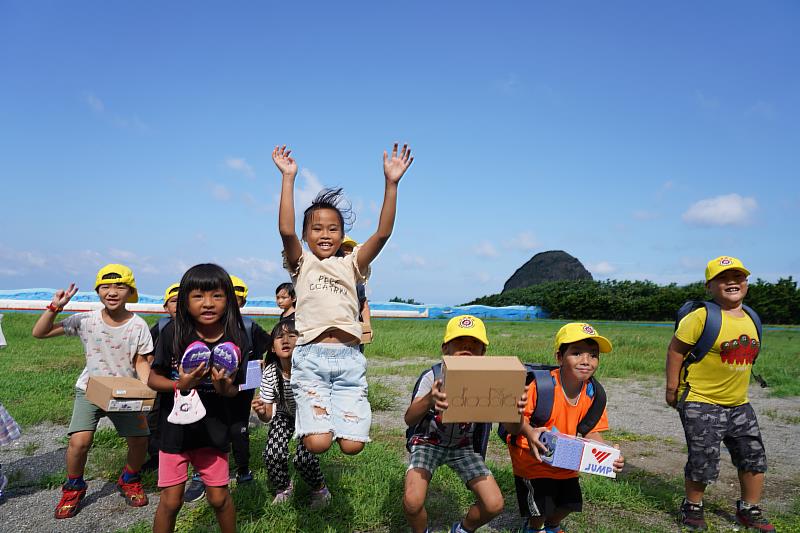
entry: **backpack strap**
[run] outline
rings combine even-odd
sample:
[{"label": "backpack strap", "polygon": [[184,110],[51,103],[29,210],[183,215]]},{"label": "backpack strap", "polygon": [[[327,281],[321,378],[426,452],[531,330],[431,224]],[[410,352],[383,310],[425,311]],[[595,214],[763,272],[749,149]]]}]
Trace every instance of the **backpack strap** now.
[{"label": "backpack strap", "polygon": [[253,332],[254,322],[251,318],[242,316],[242,318],[245,328],[247,338],[251,345],[253,344],[252,339],[253,341]]},{"label": "backpack strap", "polygon": [[[409,426],[406,430],[406,447],[410,452],[410,443],[413,436],[424,431],[429,425],[431,420],[435,417],[435,413],[433,409],[430,409],[419,423],[413,426]],[[442,377],[442,363],[440,362],[432,365],[431,369],[434,383]],[[422,379],[426,372],[425,372],[419,376],[413,388],[411,396],[411,402],[415,397],[419,389]]]},{"label": "backpack strap", "polygon": [[540,369],[536,369],[532,371],[536,385],[537,399],[536,405],[530,417],[530,423],[535,427],[539,427],[545,424],[550,418],[552,411],[554,398],[555,384],[554,379],[549,370]]},{"label": "backpack strap", "polygon": [[166,316],[168,317],[163,317],[158,320],[157,324],[159,335],[160,335],[163,330],[166,326],[168,324],[172,321],[172,317]]},{"label": "backpack strap", "polygon": [[706,319],[700,336],[689,354],[684,361],[684,366],[701,361],[713,346],[718,336],[722,326],[722,311],[719,305],[710,301],[703,301],[702,305],[706,310]]},{"label": "backpack strap", "polygon": [[[745,312],[751,319],[757,331],[757,334],[760,345],[759,352],[763,346],[763,340],[762,333],[763,329],[761,320],[758,314],[753,309],[748,306],[743,304],[742,307]],[[763,389],[768,386],[767,382],[763,378],[763,377],[751,371],[754,378],[760,385]],[[751,363],[754,365],[758,356],[758,353]]]},{"label": "backpack strap", "polygon": [[586,389],[587,396],[594,398],[585,416],[582,418],[577,427],[577,433],[583,436],[591,432],[600,420],[605,410],[607,402],[607,397],[604,388],[600,383],[592,377],[587,384]]}]

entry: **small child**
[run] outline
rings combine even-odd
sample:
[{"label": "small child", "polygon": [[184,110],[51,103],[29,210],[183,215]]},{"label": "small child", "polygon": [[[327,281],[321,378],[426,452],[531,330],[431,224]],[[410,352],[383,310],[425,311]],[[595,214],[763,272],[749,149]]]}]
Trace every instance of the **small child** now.
[{"label": "small child", "polygon": [[684,361],[700,338],[708,313],[705,307],[698,308],[684,317],[679,324],[668,348],[666,374],[666,403],[678,408],[688,448],[688,459],[684,469],[685,483],[685,497],[681,505],[681,524],[691,530],[706,530],[702,501],[706,486],[719,476],[720,442],[724,443],[738,472],[741,494],[736,504],[736,520],[747,528],[767,532],[775,531],[775,527],[767,520],[759,506],[767,467],[766,455],[756,415],[748,399],[748,389],[753,363],[762,343],[754,322],[743,309],[743,301],[748,291],[748,271],[739,259],[723,256],[709,261],[705,270],[706,287],[715,303],[721,308],[721,327],[713,346],[699,362],[687,366],[685,372],[680,372]]},{"label": "small child", "polygon": [[299,334],[293,358],[293,376],[291,384],[297,406],[296,433],[311,453],[324,453],[336,439],[345,454],[358,454],[369,440],[371,412],[367,397],[366,360],[358,349],[362,332],[358,317],[357,282],[365,282],[369,276],[369,266],[386,244],[393,230],[399,181],[414,160],[406,144],[400,151],[395,143],[390,157],[384,152],[385,193],[377,231],[350,256],[337,257],[345,232],[345,214],[352,214],[349,209],[341,209],[341,189],[323,190],[303,213],[302,236],[309,248],[305,251],[295,232],[294,191],[297,164],[285,146],[275,148],[271,156],[283,176],[279,212],[279,228],[284,250],[284,265],[290,273],[297,295],[296,324]]},{"label": "small child", "polygon": [[100,417],[107,416],[113,423],[119,435],[127,439],[128,449],[126,464],[117,482],[117,488],[130,506],[138,507],[147,505],[148,499],[143,489],[139,473],[146,456],[149,431],[145,414],[138,412],[106,412],[88,401],[85,396],[89,376],[118,376],[137,377],[146,383],[150,369],[148,358],[153,353],[153,344],[146,322],[126,309],[126,303],[136,303],[138,298],[133,272],[125,265],[109,264],[100,269],[96,276],[95,289],[104,307],[100,310],[74,314],[55,325],[54,320],[78,290],[73,282],[66,290],[57,290],[51,302],[33,327],[33,337],[41,339],[63,335],[80,336],[85,351],[86,365],[75,385],[75,398],[72,417],[68,431],[69,441],[66,455],[67,479],[62,488],[62,497],[55,509],[55,519],[71,518],[77,514],[81,500],[85,497],[87,486],[83,478],[87,458]]},{"label": "small child", "polygon": [[[244,372],[238,366],[232,374],[202,362],[189,373],[183,372],[182,357],[189,346],[201,342],[211,352],[222,345],[231,343],[240,348],[242,354],[247,353],[249,346],[230,275],[216,264],[200,264],[189,269],[181,279],[175,320],[164,328],[157,343],[149,383],[150,388],[159,392],[161,405],[158,485],[161,489],[160,500],[153,523],[153,531],[157,533],[174,532],[177,515],[182,506],[189,464],[200,474],[206,487],[205,494],[223,533],[233,533],[236,528],[235,506],[228,489],[229,477],[228,453],[230,448],[229,430],[231,417],[229,405],[225,400],[239,394],[238,385],[243,382]],[[206,413],[200,420],[185,424],[170,422],[169,417],[174,407],[176,394],[195,390]]]},{"label": "small child", "polygon": [[276,298],[276,304],[282,311],[279,320],[295,320],[295,311],[296,295],[293,284],[287,282],[279,284],[275,290]]},{"label": "small child", "polygon": [[[153,408],[146,414],[147,418],[150,435],[148,439],[148,459],[142,466],[142,471],[154,471],[158,469],[158,444],[160,437],[158,429],[158,422],[160,415],[160,402],[158,394],[154,402]],[[179,287],[179,283],[174,283],[168,287],[165,291],[163,302],[164,309],[168,316],[160,318],[150,329],[151,336],[153,340],[154,347],[159,335],[166,325],[172,321],[175,317]],[[148,361],[152,364],[152,358]]]},{"label": "small child", "polygon": [[[20,429],[16,421],[15,421],[0,402],[0,446],[6,446],[15,440],[20,438]],[[0,504],[5,499],[8,482],[7,476],[3,472],[1,463],[0,466]]]},{"label": "small child", "polygon": [[[502,512],[504,505],[503,497],[497,484],[481,455],[473,449],[474,424],[445,424],[441,422],[441,412],[448,407],[447,397],[442,388],[442,380],[434,380],[433,370],[429,369],[421,374],[417,391],[405,415],[405,423],[416,430],[409,440],[410,457],[405,479],[403,506],[409,525],[414,533],[428,532],[427,513],[424,506],[430,481],[437,468],[444,464],[453,469],[477,498],[477,502],[470,507],[464,519],[451,525],[450,533],[471,533]],[[448,323],[441,348],[442,355],[463,356],[483,356],[489,343],[483,322],[474,316],[463,315],[452,318]]]},{"label": "small child", "polygon": [[[554,350],[560,368],[550,371],[555,387],[550,418],[543,427],[531,427],[529,420],[536,407],[537,397],[535,386],[528,386],[528,400],[523,412],[523,422],[519,424],[504,424],[510,434],[524,436],[509,446],[515,480],[515,486],[520,512],[524,520],[521,532],[526,533],[538,532],[562,533],[560,522],[571,513],[582,511],[582,498],[578,472],[554,467],[541,462],[540,451],[547,451],[539,439],[543,431],[555,431],[576,436],[579,423],[589,410],[593,401],[593,391],[589,383],[600,362],[600,353],[609,353],[613,349],[610,342],[587,323],[568,323],[556,333]],[[609,429],[606,409],[597,424],[585,434],[585,438],[603,443],[602,432]],[[621,455],[613,464],[614,472],[620,472],[624,465],[624,459]]]},{"label": "small child", "polygon": [[[265,464],[270,482],[276,492],[273,504],[279,504],[288,501],[293,495],[294,486],[289,475],[288,463],[289,455],[288,445],[295,428],[295,401],[289,384],[291,376],[292,357],[298,334],[293,320],[280,320],[273,329],[271,335],[273,342],[267,357],[260,388],[260,397],[253,400],[253,408],[260,420],[270,424],[267,441],[263,454]],[[331,496],[321,471],[318,457],[307,450],[301,441],[297,447],[293,461],[296,470],[312,489],[311,498],[311,508],[321,508],[329,503]]]}]

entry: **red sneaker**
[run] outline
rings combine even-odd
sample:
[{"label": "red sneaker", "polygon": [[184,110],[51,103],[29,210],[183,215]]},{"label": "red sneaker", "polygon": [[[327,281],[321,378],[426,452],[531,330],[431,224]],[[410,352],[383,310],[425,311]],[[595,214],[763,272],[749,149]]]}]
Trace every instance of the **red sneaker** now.
[{"label": "red sneaker", "polygon": [[56,507],[54,515],[56,519],[72,518],[78,513],[81,500],[85,497],[87,489],[86,485],[79,490],[65,484],[62,488],[62,496]]},{"label": "red sneaker", "polygon": [[148,505],[148,499],[145,493],[140,479],[124,483],[121,475],[116,484],[119,492],[126,500],[127,504],[133,507],[140,507]]},{"label": "red sneaker", "polygon": [[774,526],[767,520],[759,506],[754,505],[747,508],[746,509],[742,508],[741,501],[737,501],[737,506],[736,521],[750,530],[765,532],[775,532],[776,530]]}]

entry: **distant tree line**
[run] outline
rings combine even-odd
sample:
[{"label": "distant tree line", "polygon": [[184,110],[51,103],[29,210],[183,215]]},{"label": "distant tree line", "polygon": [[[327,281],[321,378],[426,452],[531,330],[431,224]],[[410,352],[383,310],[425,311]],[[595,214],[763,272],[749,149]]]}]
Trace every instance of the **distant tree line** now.
[{"label": "distant tree line", "polygon": [[[661,285],[648,281],[602,281],[581,280],[549,282],[479,298],[466,305],[508,306],[512,305],[541,306],[552,318],[563,319],[664,321],[674,320],[675,312],[684,301],[708,299],[704,284],[699,282],[681,286],[675,284]],[[759,279],[751,283],[745,302],[757,311],[765,323],[776,324],[800,324],[800,291],[791,277],[772,283]]]}]

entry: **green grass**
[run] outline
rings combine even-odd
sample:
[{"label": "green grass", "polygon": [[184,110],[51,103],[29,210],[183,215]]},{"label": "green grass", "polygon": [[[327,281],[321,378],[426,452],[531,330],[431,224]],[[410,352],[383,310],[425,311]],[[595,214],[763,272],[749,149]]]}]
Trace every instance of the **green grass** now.
[{"label": "green grass", "polygon": [[[373,442],[357,457],[346,456],[334,449],[322,456],[322,465],[333,493],[333,506],[317,513],[308,509],[308,489],[300,481],[295,501],[273,508],[261,456],[266,436],[263,425],[252,432],[252,466],[257,480],[252,485],[232,488],[240,531],[400,531],[406,528],[401,506],[404,462],[402,430],[385,432],[373,427]],[[83,365],[82,347],[75,337],[37,341],[29,335],[37,316],[13,313],[4,315],[3,328],[10,346],[0,353],[0,400],[23,426],[49,421],[65,424],[70,418],[74,383]],[[595,476],[582,477],[586,511],[569,517],[564,524],[573,531],[639,531],[644,533],[676,530],[674,516],[683,487],[679,474],[672,479],[636,469],[614,481]],[[389,409],[408,400],[406,396],[398,398],[382,379],[391,376],[415,376],[428,366],[418,357],[438,358],[445,321],[385,320],[374,320],[375,342],[367,346],[367,357],[374,362],[370,370],[370,399],[375,409]],[[614,353],[603,357],[599,373],[601,377],[661,377],[666,346],[672,333],[671,328],[637,326],[624,323],[599,323],[598,328],[615,343]],[[552,362],[552,337],[563,322],[551,321],[525,323],[487,322],[491,344],[489,354],[519,356],[526,361]],[[800,329],[769,331],[757,367],[771,385],[770,392],[776,396],[800,395],[800,371],[794,348]],[[440,469],[432,481],[427,505],[432,522],[442,527],[464,513],[473,497],[450,469]],[[98,431],[85,473],[90,477],[114,481],[125,458],[125,443],[112,429]],[[507,510],[515,514],[513,475],[503,446],[492,438],[488,462],[505,496]],[[185,506],[178,519],[178,532],[216,531],[215,518],[206,503]],[[769,514],[780,531],[800,531],[800,499],[785,514]],[[652,437],[626,432],[608,434],[613,441],[647,441]],[[64,479],[64,471],[38,479],[38,487],[57,487]],[[730,502],[709,500],[709,511],[730,511]],[[730,530],[730,524],[715,516],[711,531]],[[149,532],[151,522],[142,522],[124,531]],[[794,414],[774,411],[765,414],[794,422]],[[146,490],[156,491],[155,476],[145,475]],[[269,330],[275,320],[259,320]]]}]

